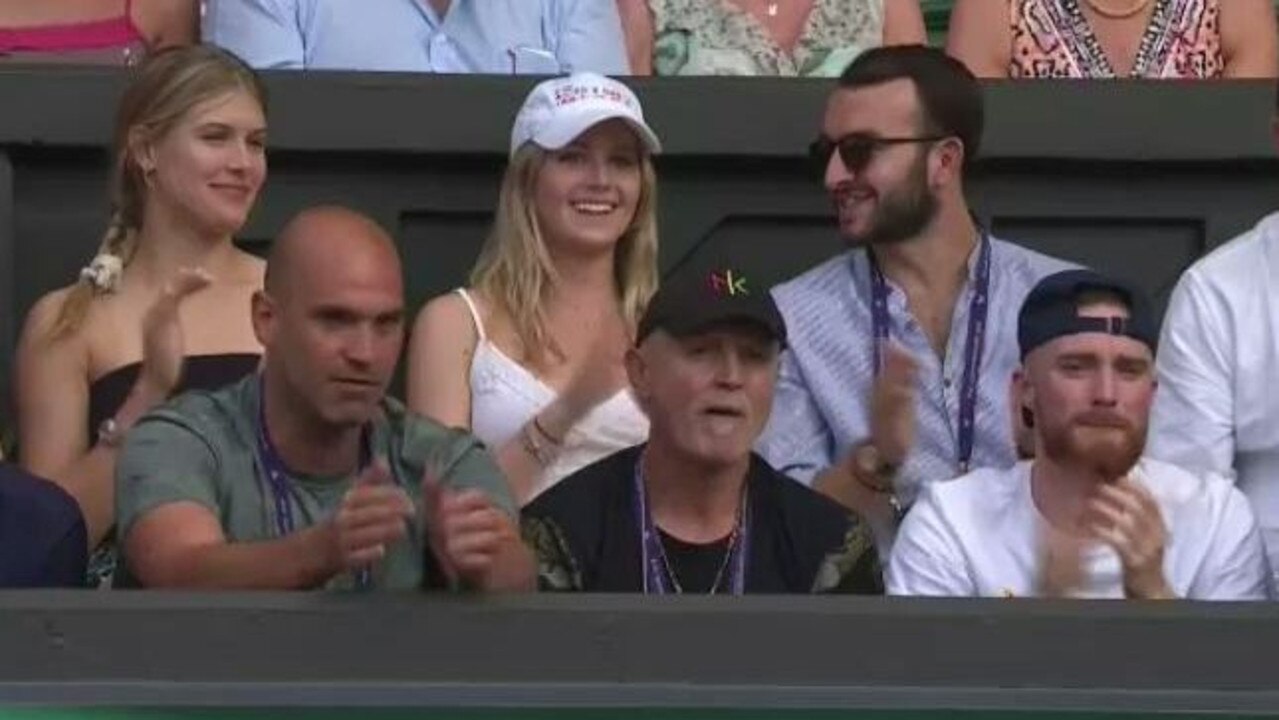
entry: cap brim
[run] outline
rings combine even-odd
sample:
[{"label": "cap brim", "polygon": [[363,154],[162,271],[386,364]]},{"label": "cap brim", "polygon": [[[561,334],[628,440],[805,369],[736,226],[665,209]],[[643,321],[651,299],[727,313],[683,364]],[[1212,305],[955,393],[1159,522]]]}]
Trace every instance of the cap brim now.
[{"label": "cap brim", "polygon": [[697,334],[713,327],[730,324],[753,325],[763,330],[782,346],[786,345],[785,330],[752,313],[742,312],[701,316],[696,313],[685,313],[659,324],[655,329],[663,329],[673,336],[684,337]]},{"label": "cap brim", "polygon": [[547,124],[556,127],[545,127],[539,132],[534,133],[530,139],[540,147],[551,150],[560,150],[595,125],[611,119],[620,119],[626,122],[638,136],[650,154],[660,154],[661,144],[655,133],[647,125],[624,113],[615,110],[597,107],[587,107],[567,115],[561,122]]}]

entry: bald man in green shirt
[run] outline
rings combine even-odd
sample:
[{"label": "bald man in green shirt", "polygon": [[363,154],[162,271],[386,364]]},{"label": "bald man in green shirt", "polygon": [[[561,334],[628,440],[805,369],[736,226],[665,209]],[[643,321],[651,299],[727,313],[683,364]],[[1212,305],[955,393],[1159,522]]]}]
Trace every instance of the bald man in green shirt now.
[{"label": "bald man in green shirt", "polygon": [[513,497],[490,455],[473,436],[413,415],[384,394],[399,356],[403,337],[403,294],[400,264],[393,242],[373,221],[346,209],[325,207],[304,211],[287,226],[271,250],[264,289],[255,296],[252,309],[253,328],[265,351],[261,372],[220,391],[188,393],[144,417],[128,434],[117,468],[117,512],[125,569],[122,583],[169,587],[266,589],[468,587],[485,590],[532,588],[535,573],[531,555],[517,537]]}]

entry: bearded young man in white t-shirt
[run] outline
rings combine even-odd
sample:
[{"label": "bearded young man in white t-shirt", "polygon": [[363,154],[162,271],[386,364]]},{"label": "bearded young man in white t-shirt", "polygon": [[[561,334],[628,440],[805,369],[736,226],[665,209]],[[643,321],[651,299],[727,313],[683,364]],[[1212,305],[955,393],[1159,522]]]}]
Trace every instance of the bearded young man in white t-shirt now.
[{"label": "bearded young man in white t-shirt", "polygon": [[1194,475],[1175,466],[1141,457],[1155,388],[1154,353],[1158,331],[1147,303],[1137,290],[1087,270],[1070,270],[1046,277],[1030,292],[1017,320],[1022,365],[1013,378],[1014,400],[1021,405],[1034,432],[1036,457],[1004,470],[982,469],[948,482],[931,484],[902,524],[888,569],[887,586],[891,594],[996,597],[1054,596],[1129,598],[1266,599],[1269,589],[1269,571],[1253,514],[1243,495],[1221,475]]}]

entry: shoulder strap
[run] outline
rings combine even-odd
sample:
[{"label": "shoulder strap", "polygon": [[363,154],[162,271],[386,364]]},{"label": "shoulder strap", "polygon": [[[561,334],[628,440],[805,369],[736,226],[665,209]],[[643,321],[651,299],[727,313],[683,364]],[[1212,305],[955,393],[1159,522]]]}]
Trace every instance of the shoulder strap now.
[{"label": "shoulder strap", "polygon": [[468,292],[463,288],[458,288],[455,291],[464,301],[471,315],[480,341],[486,341],[486,335],[478,308]]}]

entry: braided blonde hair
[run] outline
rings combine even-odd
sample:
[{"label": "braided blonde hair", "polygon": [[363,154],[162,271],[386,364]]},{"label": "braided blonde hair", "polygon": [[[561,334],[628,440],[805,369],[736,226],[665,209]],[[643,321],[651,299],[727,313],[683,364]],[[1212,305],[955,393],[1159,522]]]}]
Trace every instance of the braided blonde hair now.
[{"label": "braided blonde hair", "polygon": [[110,217],[93,262],[81,272],[80,278],[65,298],[50,332],[55,339],[74,333],[82,324],[94,297],[113,290],[119,274],[130,262],[136,250],[146,199],[147,179],[135,155],[141,144],[161,138],[196,105],[229,92],[240,91],[250,94],[266,112],[266,92],[255,72],[236,56],[213,46],[197,45],[165,49],[151,55],[139,66],[124,93],[117,111],[113,141],[113,159],[109,180]]}]

